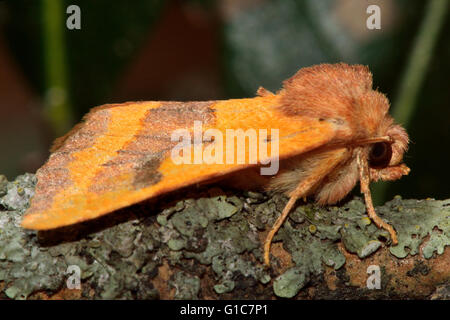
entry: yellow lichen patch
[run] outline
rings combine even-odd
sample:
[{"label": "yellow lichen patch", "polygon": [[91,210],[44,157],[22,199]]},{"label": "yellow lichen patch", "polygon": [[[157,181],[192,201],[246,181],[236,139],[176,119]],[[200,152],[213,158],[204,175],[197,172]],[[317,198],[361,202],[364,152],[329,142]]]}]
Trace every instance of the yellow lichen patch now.
[{"label": "yellow lichen patch", "polygon": [[308,229],[311,234],[312,234],[316,233],[317,229],[318,228],[314,225],[312,224],[310,225],[309,225]]}]

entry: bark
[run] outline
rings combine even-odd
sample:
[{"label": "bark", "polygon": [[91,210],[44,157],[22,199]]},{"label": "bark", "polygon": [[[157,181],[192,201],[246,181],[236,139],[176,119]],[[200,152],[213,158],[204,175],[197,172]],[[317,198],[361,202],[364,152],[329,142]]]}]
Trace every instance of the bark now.
[{"label": "bark", "polygon": [[[0,176],[0,297],[15,299],[23,298],[34,299],[68,298],[73,299],[266,299],[280,298],[303,299],[448,299],[450,290],[450,200],[402,200],[399,196],[375,210],[381,217],[394,226],[399,236],[399,245],[391,246],[388,233],[375,227],[366,216],[364,204],[360,198],[351,198],[338,206],[323,208],[300,202],[278,233],[272,247],[271,268],[264,268],[262,261],[263,240],[287,201],[283,196],[214,188],[206,188],[186,191],[132,206],[95,220],[68,227],[39,233],[22,229],[19,223],[33,193],[35,182],[35,176],[28,174],[18,177],[13,183]],[[79,274],[80,288],[76,288]]]}]

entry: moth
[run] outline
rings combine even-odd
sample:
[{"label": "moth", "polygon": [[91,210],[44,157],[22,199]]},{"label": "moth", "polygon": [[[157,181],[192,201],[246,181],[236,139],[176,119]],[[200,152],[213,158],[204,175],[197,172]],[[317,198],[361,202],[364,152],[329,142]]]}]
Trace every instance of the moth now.
[{"label": "moth", "polygon": [[[43,230],[61,227],[96,218],[132,204],[191,185],[226,180],[240,188],[256,188],[283,193],[290,199],[268,234],[264,244],[264,262],[268,266],[272,240],[298,199],[310,196],[320,205],[333,204],[344,198],[359,181],[365,200],[367,214],[377,226],[388,230],[393,244],[397,243],[396,233],[393,227],[377,216],[373,206],[369,185],[372,180],[397,180],[411,170],[401,161],[408,146],[408,134],[388,113],[389,103],[385,95],[372,89],[372,75],[366,66],[341,64],[318,65],[301,69],[284,83],[282,88],[275,94],[260,87],[255,98],[197,102],[131,102],[119,104],[109,104],[94,108],[68,133],[54,142],[49,159],[36,173],[38,181],[34,197],[22,221],[22,226],[29,229]],[[246,161],[198,161],[198,151],[215,150],[215,156],[224,142],[217,138],[231,129],[256,132],[261,150],[265,148],[272,150],[271,154],[260,152],[255,148],[234,146],[230,152],[243,154]],[[274,175],[261,175],[261,170],[275,155],[279,161],[279,169]],[[175,149],[180,147],[180,141],[172,139],[174,131],[186,137],[190,145],[183,144],[178,158],[173,156]]]}]

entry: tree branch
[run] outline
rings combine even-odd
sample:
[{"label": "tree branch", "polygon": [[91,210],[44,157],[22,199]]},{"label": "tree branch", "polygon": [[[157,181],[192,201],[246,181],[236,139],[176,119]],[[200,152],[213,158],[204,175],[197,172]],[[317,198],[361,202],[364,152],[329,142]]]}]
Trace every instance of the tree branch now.
[{"label": "tree branch", "polygon": [[[448,222],[450,214],[450,200],[403,200],[398,197],[375,210],[398,231],[399,243],[396,247],[390,246],[389,234],[373,225],[366,215],[364,203],[358,197],[338,206],[323,208],[300,202],[276,235],[272,248],[271,269],[265,269],[262,260],[262,247],[265,236],[287,201],[283,196],[212,188],[187,191],[133,206],[95,220],[68,227],[38,233],[22,229],[19,224],[34,189],[35,177],[28,173],[10,183],[0,176],[0,293],[9,298],[142,299],[268,299],[276,297],[303,299],[449,298],[450,258],[450,226]],[[74,270],[80,270],[81,289],[69,289],[77,285]]]}]

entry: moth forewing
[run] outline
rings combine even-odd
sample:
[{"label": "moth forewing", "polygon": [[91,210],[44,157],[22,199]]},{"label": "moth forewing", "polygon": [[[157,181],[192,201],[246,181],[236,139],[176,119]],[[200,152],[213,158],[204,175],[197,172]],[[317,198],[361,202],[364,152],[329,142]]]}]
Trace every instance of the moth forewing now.
[{"label": "moth forewing", "polygon": [[[290,198],[282,213],[269,233],[264,244],[264,262],[269,263],[270,243],[298,198],[312,195],[319,204],[335,203],[344,197],[359,180],[365,197],[368,214],[378,226],[388,229],[395,244],[395,231],[376,215],[371,199],[369,185],[371,179],[394,180],[409,172],[408,168],[400,163],[408,144],[408,137],[405,130],[394,122],[387,114],[389,103],[384,95],[372,89],[372,76],[366,66],[341,64],[324,64],[302,69],[284,83],[283,88],[275,94],[263,88],[258,89],[258,97],[217,101],[187,102],[144,101],[105,105],[95,108],[64,137],[57,139],[49,159],[36,173],[38,181],[31,204],[22,221],[22,226],[29,229],[44,230],[61,227],[96,218],[125,207],[188,186],[226,178],[245,169],[252,169],[265,163],[268,157],[246,146],[242,159],[252,159],[252,163],[216,163],[211,149],[209,161],[203,161],[199,152],[193,164],[188,161],[174,161],[171,156],[178,143],[171,138],[173,133],[184,129],[187,136],[195,129],[194,124],[201,122],[199,137],[213,130],[216,138],[226,135],[227,130],[238,132],[279,132],[275,140],[268,137],[262,140],[267,146],[277,142],[278,160],[293,162],[293,166],[284,171],[270,170],[275,176],[272,184],[266,179],[257,179],[261,189],[271,189],[286,193]],[[214,141],[193,138],[196,142],[194,150],[201,151]],[[392,157],[387,161],[386,146],[377,144],[388,143]],[[377,145],[368,156],[367,145]]]}]

